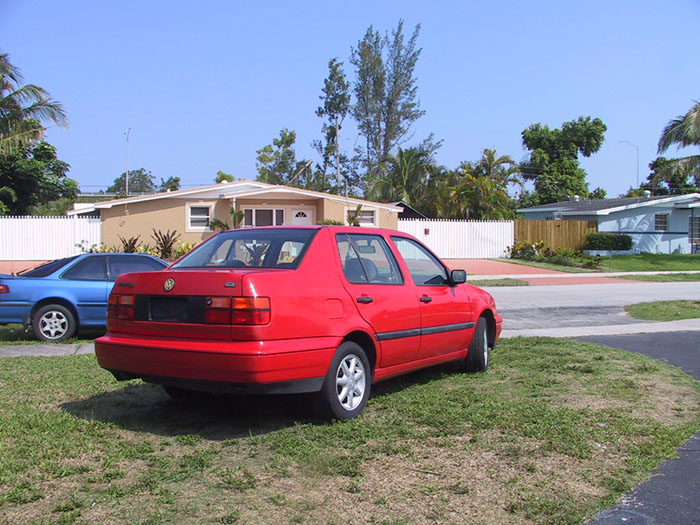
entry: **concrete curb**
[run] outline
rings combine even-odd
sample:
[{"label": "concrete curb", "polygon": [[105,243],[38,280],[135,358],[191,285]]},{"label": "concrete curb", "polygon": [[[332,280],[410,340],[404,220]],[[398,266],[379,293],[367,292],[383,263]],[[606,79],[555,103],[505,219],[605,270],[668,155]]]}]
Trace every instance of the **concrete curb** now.
[{"label": "concrete curb", "polygon": [[641,323],[592,326],[566,327],[543,329],[544,328],[512,330],[503,329],[501,338],[540,336],[545,337],[581,337],[597,335],[621,335],[684,331],[700,331],[700,319],[689,319],[680,321],[658,322],[649,321]]}]

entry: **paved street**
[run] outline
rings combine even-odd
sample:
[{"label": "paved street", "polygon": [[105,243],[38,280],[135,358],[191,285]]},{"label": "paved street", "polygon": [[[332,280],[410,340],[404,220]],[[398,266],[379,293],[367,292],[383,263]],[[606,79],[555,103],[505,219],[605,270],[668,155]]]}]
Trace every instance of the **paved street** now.
[{"label": "paved street", "polygon": [[700,300],[700,282],[677,282],[663,283],[631,281],[617,284],[586,284],[533,287],[485,287],[494,297],[500,313],[504,319],[504,337],[541,335],[542,336],[567,337],[591,335],[613,335],[634,333],[700,330],[700,320],[675,321],[671,323],[662,323],[647,321],[641,322],[628,317],[622,307],[629,304],[665,300]]}]

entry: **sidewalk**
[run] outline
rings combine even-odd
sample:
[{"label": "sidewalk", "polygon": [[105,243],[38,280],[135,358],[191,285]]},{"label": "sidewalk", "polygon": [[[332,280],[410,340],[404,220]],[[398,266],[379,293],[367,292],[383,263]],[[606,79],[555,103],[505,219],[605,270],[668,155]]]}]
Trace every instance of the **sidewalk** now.
[{"label": "sidewalk", "polygon": [[599,335],[621,335],[691,331],[700,331],[700,319],[687,319],[675,321],[663,322],[648,321],[637,323],[608,325],[563,327],[555,328],[539,328],[514,330],[502,329],[501,338],[524,337],[581,337]]},{"label": "sidewalk", "polygon": [[528,266],[511,262],[482,259],[445,259],[446,264],[451,268],[466,269],[468,276],[468,281],[506,279],[506,278],[522,280],[527,282],[532,286],[579,284],[602,284],[629,283],[630,279],[619,279],[623,276],[663,274],[699,274],[700,270],[696,271],[663,271],[603,272],[595,272],[573,273]]}]

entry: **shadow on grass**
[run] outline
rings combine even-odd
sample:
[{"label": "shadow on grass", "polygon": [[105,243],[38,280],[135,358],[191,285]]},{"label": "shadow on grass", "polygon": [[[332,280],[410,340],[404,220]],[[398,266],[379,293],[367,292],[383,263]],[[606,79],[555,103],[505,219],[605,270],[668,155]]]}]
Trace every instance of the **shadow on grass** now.
[{"label": "shadow on grass", "polygon": [[[271,395],[213,395],[205,400],[182,402],[173,399],[159,386],[133,380],[121,388],[84,399],[68,402],[61,405],[62,410],[84,420],[109,423],[126,430],[172,437],[189,434],[196,434],[207,440],[220,441],[264,434],[300,424],[327,424],[328,420],[322,419],[316,414],[316,394]],[[372,386],[371,398],[382,398],[411,387],[442,379],[446,374],[457,373],[453,364],[447,364],[415,372],[379,383]]]}]

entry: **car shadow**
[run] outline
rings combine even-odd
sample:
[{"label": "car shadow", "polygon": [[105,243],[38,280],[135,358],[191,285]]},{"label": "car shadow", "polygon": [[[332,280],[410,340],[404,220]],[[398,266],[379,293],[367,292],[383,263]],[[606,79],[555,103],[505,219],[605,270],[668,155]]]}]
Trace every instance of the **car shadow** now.
[{"label": "car shadow", "polygon": [[113,424],[122,429],[171,437],[189,434],[196,434],[207,440],[220,441],[263,434],[299,424],[322,422],[315,416],[312,398],[304,395],[216,395],[204,400],[186,402],[173,400],[160,386],[134,382],[116,390],[73,401],[62,403],[61,409],[76,417],[87,420]]},{"label": "car shadow", "polygon": [[[122,429],[170,437],[181,435],[194,434],[211,441],[221,441],[264,434],[300,424],[328,424],[327,420],[318,417],[313,394],[275,395],[214,395],[207,399],[187,402],[174,400],[157,385],[133,381],[118,389],[62,404],[61,409],[74,416],[86,420],[113,424]],[[447,374],[457,373],[453,364],[446,364],[414,372],[372,385],[371,399],[384,397],[412,386],[429,383],[442,378]]]}]

